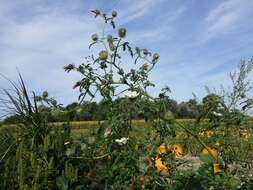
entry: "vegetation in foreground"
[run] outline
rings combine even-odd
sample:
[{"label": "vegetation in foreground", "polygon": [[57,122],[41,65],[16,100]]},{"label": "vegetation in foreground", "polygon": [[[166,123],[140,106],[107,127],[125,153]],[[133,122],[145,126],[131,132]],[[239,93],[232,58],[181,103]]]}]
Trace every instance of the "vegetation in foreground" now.
[{"label": "vegetation in foreground", "polygon": [[[149,80],[149,74],[158,62],[159,55],[148,50],[139,48],[132,49],[129,42],[125,41],[127,33],[126,28],[120,28],[116,34],[101,35],[93,34],[90,47],[102,47],[102,51],[95,49],[94,55],[87,57],[87,63],[77,66],[70,64],[64,67],[66,72],[74,71],[80,73],[83,78],[73,86],[81,91],[79,98],[81,102],[88,97],[92,99],[97,95],[101,96],[107,103],[104,121],[98,121],[98,128],[88,135],[77,135],[79,131],[71,132],[71,124],[67,122],[61,126],[53,127],[49,122],[49,113],[62,109],[60,105],[45,92],[42,96],[36,96],[33,92],[33,98],[29,96],[22,78],[18,84],[12,83],[14,91],[4,91],[8,99],[1,99],[2,104],[11,111],[14,111],[20,120],[14,132],[6,128],[1,128],[0,139],[0,188],[5,189],[18,189],[22,190],[31,189],[58,189],[62,190],[73,189],[213,189],[253,189],[252,167],[253,149],[252,127],[245,113],[252,108],[252,99],[248,97],[251,87],[247,78],[252,69],[252,61],[242,62],[238,72],[231,74],[233,86],[231,91],[223,90],[219,93],[210,92],[203,103],[201,110],[192,122],[182,123],[175,119],[169,110],[168,97],[169,88],[162,89],[158,97],[152,97],[146,89],[155,85]],[[115,29],[114,21],[118,14],[114,10],[110,16],[102,13],[98,10],[93,10],[95,17],[102,18],[106,25],[110,25]],[[148,120],[150,128],[136,128],[133,120],[135,113],[142,113]],[[129,54],[133,61],[128,70],[123,66],[125,54]],[[115,104],[114,100],[121,95],[127,96]],[[42,104],[50,111],[45,113],[39,109]]]}]

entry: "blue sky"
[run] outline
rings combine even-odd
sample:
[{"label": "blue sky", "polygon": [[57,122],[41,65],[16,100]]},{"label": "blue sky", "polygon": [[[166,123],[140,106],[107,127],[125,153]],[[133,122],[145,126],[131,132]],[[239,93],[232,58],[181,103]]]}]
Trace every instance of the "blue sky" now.
[{"label": "blue sky", "polygon": [[[228,73],[235,70],[241,59],[250,59],[253,55],[253,0],[247,0],[183,0],[174,1],[169,0],[63,0],[0,0],[0,73],[13,80],[17,80],[17,70],[21,72],[30,90],[34,90],[38,93],[47,90],[62,103],[69,103],[77,100],[78,92],[72,89],[73,84],[79,79],[79,74],[66,74],[62,68],[65,64],[73,63],[78,64],[84,62],[84,57],[92,53],[87,49],[91,34],[100,30],[101,22],[95,22],[89,10],[100,9],[105,12],[117,11],[119,15],[116,20],[118,26],[123,26],[128,29],[127,38],[133,45],[145,48],[160,54],[161,58],[151,76],[152,80],[158,85],[151,92],[156,95],[163,86],[167,85],[172,89],[171,97],[178,101],[189,100],[194,92],[201,99],[206,93],[204,88],[205,84],[211,88],[218,88],[222,84],[230,86]],[[0,78],[0,88],[8,88],[8,83]]]}]

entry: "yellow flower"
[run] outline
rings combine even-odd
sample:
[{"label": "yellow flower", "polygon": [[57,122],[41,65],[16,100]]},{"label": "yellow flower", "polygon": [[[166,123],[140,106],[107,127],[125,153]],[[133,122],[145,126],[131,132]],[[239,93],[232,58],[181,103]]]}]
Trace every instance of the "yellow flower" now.
[{"label": "yellow flower", "polygon": [[167,165],[164,165],[161,159],[162,158],[157,158],[155,161],[155,166],[157,170],[158,174],[159,173],[163,171],[169,169],[165,166]]},{"label": "yellow flower", "polygon": [[166,153],[166,147],[165,143],[163,143],[156,149],[158,150],[156,150],[158,154],[162,154]]},{"label": "yellow flower", "polygon": [[244,141],[248,141],[249,135],[248,131],[245,129],[245,131],[244,129],[242,133],[241,131],[241,137],[243,140]]},{"label": "yellow flower", "polygon": [[213,166],[213,170],[214,174],[218,174],[216,173],[220,172],[220,168],[218,163],[214,163]]},{"label": "yellow flower", "polygon": [[[216,149],[207,147],[211,150],[210,151],[211,155],[217,157],[218,155],[218,151]],[[202,155],[209,155],[209,153],[207,149],[208,148],[204,148],[201,152]]]},{"label": "yellow flower", "polygon": [[201,152],[202,155],[208,155],[209,153],[207,149],[205,147]]},{"label": "yellow flower", "polygon": [[141,176],[140,179],[141,189],[145,189],[145,176]]},{"label": "yellow flower", "polygon": [[178,144],[174,144],[172,147],[172,151],[175,155],[175,158],[181,158],[183,155],[183,150],[182,146]]},{"label": "yellow flower", "polygon": [[213,132],[208,130],[207,132],[206,130],[206,134],[207,138],[211,138],[211,137],[213,134]]},{"label": "yellow flower", "polygon": [[200,134],[198,135],[203,137],[205,134],[205,132],[204,131],[200,131],[199,133]]},{"label": "yellow flower", "polygon": [[216,146],[219,146],[220,144],[219,140],[218,142],[217,140],[215,143]]},{"label": "yellow flower", "polygon": [[145,181],[145,176],[141,176],[140,179],[141,184],[143,184]]}]

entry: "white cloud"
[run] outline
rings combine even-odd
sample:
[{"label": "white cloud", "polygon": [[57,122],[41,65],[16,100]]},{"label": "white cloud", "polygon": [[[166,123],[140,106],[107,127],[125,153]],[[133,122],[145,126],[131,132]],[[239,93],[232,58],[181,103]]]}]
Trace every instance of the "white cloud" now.
[{"label": "white cloud", "polygon": [[[0,38],[0,56],[1,60],[0,67],[0,72],[12,80],[17,80],[17,70],[20,71],[27,83],[30,90],[34,90],[40,92],[47,89],[51,94],[64,103],[68,103],[77,100],[77,93],[73,92],[72,87],[74,83],[81,76],[73,74],[68,75],[62,70],[63,65],[71,63],[82,63],[85,56],[89,55],[88,44],[90,41],[90,34],[96,30],[98,26],[94,21],[92,17],[85,14],[81,15],[70,14],[66,14],[62,12],[57,12],[57,14],[49,7],[40,6],[40,10],[41,14],[36,14],[21,21],[16,19],[17,15],[12,11],[17,7],[13,5],[6,9],[5,14],[0,16],[0,21],[6,19],[10,23],[1,29]],[[7,88],[8,84],[5,79],[0,79],[0,88]]]},{"label": "white cloud", "polygon": [[[84,13],[80,14],[73,14],[72,10],[79,6],[78,0],[73,3],[69,3],[64,6],[59,7],[49,4],[44,4],[39,1],[24,0],[26,1],[5,1],[1,2],[1,6],[0,23],[5,23],[5,27],[0,30],[0,55],[1,59],[0,68],[0,72],[12,80],[17,80],[17,71],[21,72],[28,84],[29,89],[39,91],[48,90],[55,97],[64,103],[68,103],[77,99],[77,93],[73,92],[72,87],[74,83],[80,76],[76,74],[67,75],[62,69],[63,65],[73,62],[77,64],[82,63],[84,57],[90,54],[87,46],[90,40],[90,36],[93,32],[98,31],[100,24],[95,23],[93,17],[89,14]],[[125,24],[135,19],[140,18],[146,14],[149,14],[156,2],[148,0],[146,1],[139,1],[134,4],[130,2],[124,2],[126,6],[118,11],[121,16],[117,19],[121,24]],[[151,38],[155,35],[159,35],[159,30],[156,29],[144,34],[142,38]],[[8,86],[5,80],[0,79],[0,85],[3,89]]]},{"label": "white cloud", "polygon": [[146,14],[151,13],[152,9],[162,1],[163,0],[155,0],[157,1],[152,0],[148,0],[136,1],[128,0],[123,2],[123,5],[121,4],[118,10],[119,10],[120,15],[119,16],[120,24],[122,25],[130,22],[134,20],[142,17]]},{"label": "white cloud", "polygon": [[237,0],[225,0],[227,1],[222,1],[215,9],[211,10],[205,20],[206,20],[207,25],[207,29],[211,34],[216,35],[224,33],[233,30],[235,27],[236,29],[241,22],[241,21],[244,22],[244,18],[250,13],[251,13],[253,6],[253,1],[249,0],[243,0],[245,1]]}]

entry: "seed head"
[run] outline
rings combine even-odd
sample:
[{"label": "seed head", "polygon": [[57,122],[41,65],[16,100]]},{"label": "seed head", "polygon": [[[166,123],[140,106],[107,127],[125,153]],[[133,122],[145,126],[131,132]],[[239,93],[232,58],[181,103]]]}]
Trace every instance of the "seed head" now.
[{"label": "seed head", "polygon": [[92,34],[91,38],[92,38],[93,41],[97,41],[98,39],[98,35],[96,34]]},{"label": "seed head", "polygon": [[106,61],[108,57],[108,52],[105,50],[101,50],[103,51],[100,51],[99,55],[99,59],[103,61]]},{"label": "seed head", "polygon": [[118,30],[118,34],[120,38],[124,38],[126,35],[126,29],[125,28],[121,28]]},{"label": "seed head", "polygon": [[116,18],[115,17],[117,16],[117,12],[115,11],[112,12],[112,17]]}]

